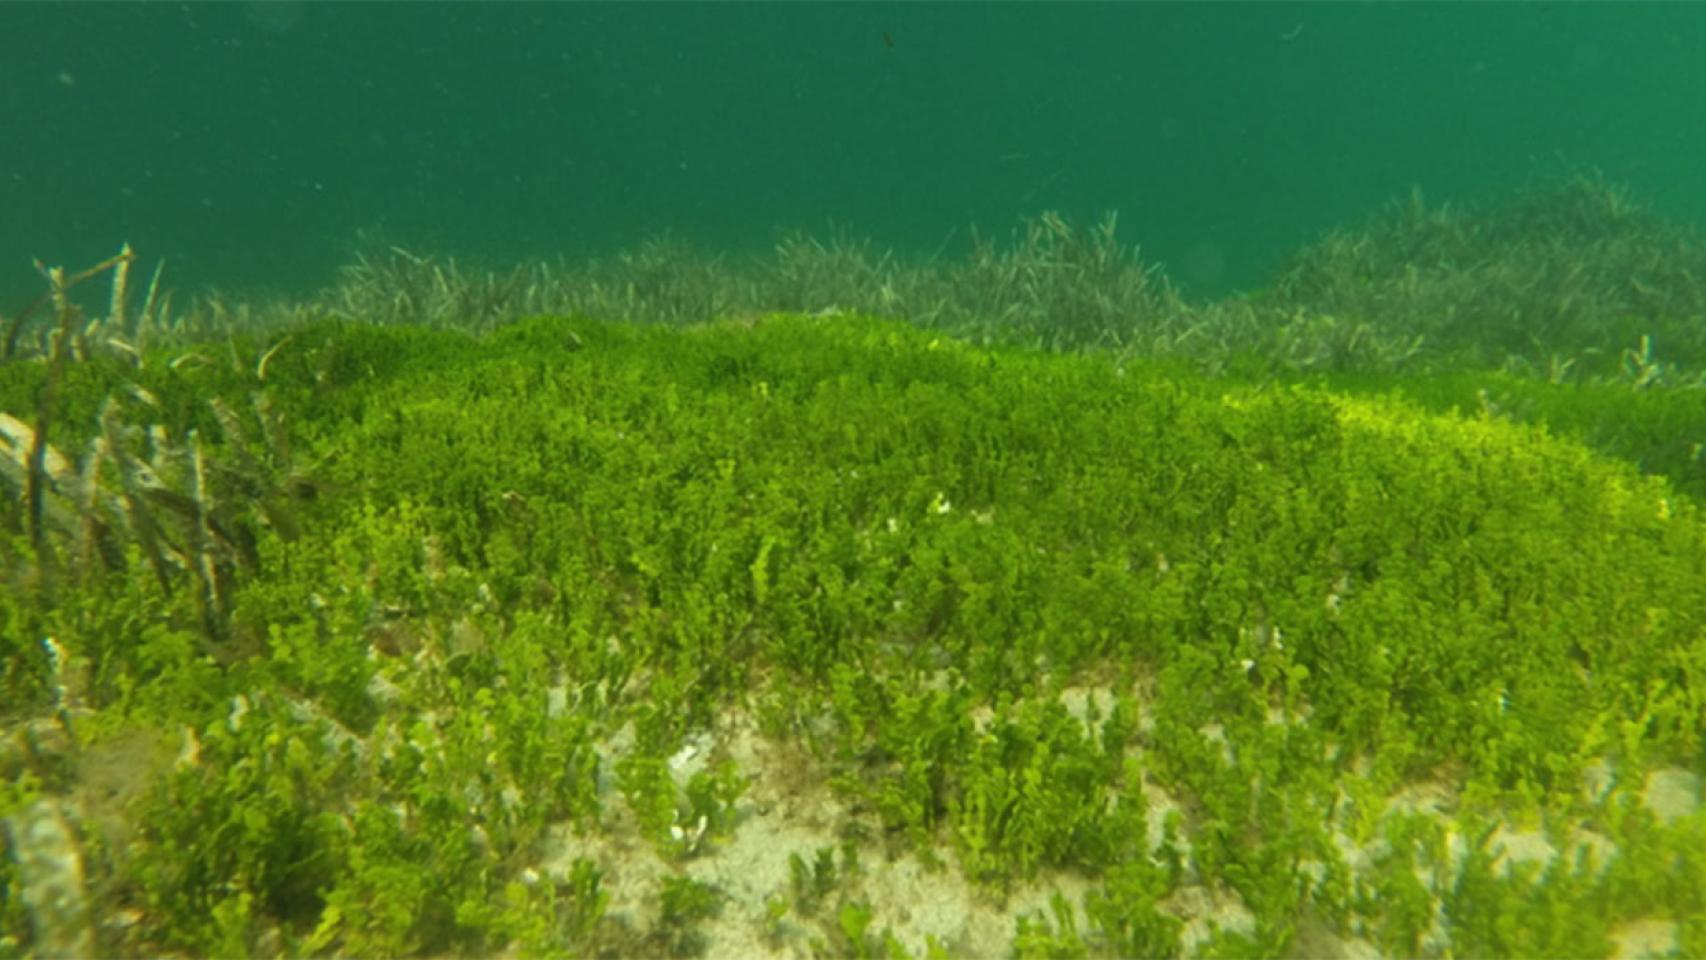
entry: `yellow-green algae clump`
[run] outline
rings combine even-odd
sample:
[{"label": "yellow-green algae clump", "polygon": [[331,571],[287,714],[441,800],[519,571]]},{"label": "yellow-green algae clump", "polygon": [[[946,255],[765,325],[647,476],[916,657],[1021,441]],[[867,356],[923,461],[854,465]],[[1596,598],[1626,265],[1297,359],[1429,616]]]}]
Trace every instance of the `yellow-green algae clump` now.
[{"label": "yellow-green algae clump", "polygon": [[[78,798],[96,921],[88,935],[118,953],[729,953],[751,947],[835,955],[969,955],[990,947],[978,917],[1004,925],[1002,949],[1026,956],[1309,953],[1361,949],[1404,955],[1608,955],[1656,929],[1658,949],[1706,953],[1706,815],[1697,810],[1706,688],[1706,531],[1697,502],[1626,464],[1492,415],[1428,414],[1401,399],[1206,380],[1161,363],[990,349],[868,317],[779,317],[674,330],[541,316],[477,338],[445,331],[311,324],[268,358],[266,394],[313,486],[285,515],[231,507],[225,523],[253,539],[253,564],[232,563],[224,623],[210,639],[208,599],[153,570],[136,544],[116,571],[63,578],[51,607],[23,588],[0,592],[8,700],[63,714],[78,742],[55,760],[20,733],[1,807],[16,839],[47,798]],[[281,452],[236,428],[260,386],[251,360],[277,344],[238,341],[231,364],[82,365],[64,398],[65,450],[84,449],[102,400],[128,377],[153,395],[131,415],[179,438],[196,429],[210,462],[242,462],[283,490]],[[23,859],[7,859],[0,953],[27,953],[43,934]],[[151,773],[99,808],[86,786],[89,764],[113,743]],[[40,366],[0,371],[5,409],[26,416]],[[908,909],[884,893],[902,874],[923,886]],[[13,526],[12,570],[33,555]]]}]

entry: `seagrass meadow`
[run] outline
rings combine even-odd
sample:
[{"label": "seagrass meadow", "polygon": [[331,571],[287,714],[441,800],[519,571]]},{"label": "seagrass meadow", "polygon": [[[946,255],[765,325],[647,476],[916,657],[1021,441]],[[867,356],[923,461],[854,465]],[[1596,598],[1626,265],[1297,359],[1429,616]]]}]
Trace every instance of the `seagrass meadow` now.
[{"label": "seagrass meadow", "polygon": [[[953,265],[905,266],[851,241],[786,238],[772,261],[742,269],[658,245],[608,263],[484,274],[398,248],[365,256],[318,300],[266,307],[210,295],[174,311],[156,285],[131,296],[129,251],[83,274],[50,273],[42,302],[11,316],[0,379],[0,573],[1,770],[0,955],[426,956],[1706,956],[1706,516],[1703,245],[1599,182],[1575,181],[1481,211],[1434,209],[1414,197],[1303,252],[1263,293],[1192,305],[1112,236],[1047,217]],[[113,288],[96,309],[75,296],[102,280]]]}]

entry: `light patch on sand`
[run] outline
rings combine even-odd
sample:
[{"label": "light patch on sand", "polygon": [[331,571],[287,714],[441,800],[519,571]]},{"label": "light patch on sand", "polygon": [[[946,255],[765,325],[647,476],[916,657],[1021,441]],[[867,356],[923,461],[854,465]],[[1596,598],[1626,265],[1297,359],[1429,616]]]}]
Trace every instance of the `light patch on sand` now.
[{"label": "light patch on sand", "polygon": [[1672,767],[1655,771],[1647,777],[1642,801],[1661,823],[1668,824],[1694,813],[1700,807],[1702,783],[1699,776],[1685,769]]},{"label": "light patch on sand", "polygon": [[[835,940],[837,906],[850,901],[871,909],[870,946],[877,950],[885,933],[917,956],[936,943],[955,956],[1008,956],[1019,917],[1032,916],[1054,924],[1050,900],[1058,891],[1078,911],[1080,933],[1090,933],[1082,903],[1094,884],[1074,873],[1046,871],[1029,883],[1016,883],[1006,895],[967,882],[945,830],[932,858],[919,857],[900,836],[884,837],[875,817],[831,791],[826,770],[800,742],[763,737],[749,714],[731,710],[712,731],[691,735],[670,761],[679,781],[718,757],[726,757],[754,779],[739,804],[733,835],[709,841],[685,862],[670,862],[642,839],[624,801],[607,777],[599,786],[605,812],[599,829],[582,838],[562,829],[551,834],[541,872],[564,878],[577,857],[591,858],[603,871],[612,922],[634,943],[655,943],[660,882],[669,874],[687,875],[721,891],[723,910],[694,930],[705,957],[807,957],[842,948]],[[1382,815],[1419,814],[1446,822],[1445,866],[1417,863],[1417,877],[1439,899],[1439,882],[1453,882],[1468,854],[1468,839],[1451,824],[1458,809],[1460,785],[1444,775],[1408,783],[1385,800]],[[1175,890],[1157,905],[1182,921],[1179,944],[1185,957],[1195,954],[1219,932],[1254,932],[1254,916],[1236,894],[1224,887],[1190,883]],[[1488,841],[1501,873],[1519,864],[1544,866],[1590,848],[1596,864],[1604,866],[1617,852],[1605,835],[1577,828],[1558,836],[1501,823]],[[778,922],[767,903],[793,903],[791,855],[811,864],[825,848],[834,849],[837,874],[834,890],[810,917],[791,906]],[[1700,809],[1701,777],[1673,767],[1649,775],[1642,801],[1667,823]],[[1300,926],[1297,947],[1344,959],[1377,956],[1378,950],[1358,927],[1336,932],[1317,922]],[[1644,920],[1625,925],[1614,936],[1620,958],[1673,950],[1677,926],[1670,921]],[[1167,815],[1185,809],[1181,800],[1146,775],[1139,782],[1147,813],[1146,833],[1151,851],[1160,846]],[[1094,736],[1090,706],[1104,719],[1115,699],[1106,687],[1081,686],[1062,689],[1059,702]],[[1381,830],[1366,844],[1356,844],[1337,823],[1332,838],[1353,873],[1366,873],[1379,858],[1386,843]],[[1422,938],[1424,952],[1449,952],[1451,942],[1441,899],[1435,900],[1435,916]],[[635,746],[632,728],[624,726],[600,745],[603,771]],[[1209,724],[1197,732],[1207,741],[1228,750],[1224,729]],[[843,845],[857,837],[858,869],[846,874]],[[1609,769],[1590,773],[1585,790],[1606,790],[1611,774]],[[1175,841],[1189,862],[1189,821]],[[986,712],[979,727],[991,726],[994,715]],[[1139,724],[1147,717],[1139,696]]]},{"label": "light patch on sand", "polygon": [[[563,825],[548,832],[538,872],[562,882],[580,858],[590,859],[603,871],[602,888],[610,897],[605,915],[636,944],[658,927],[657,891],[666,875],[681,874],[715,887],[724,896],[721,912],[694,930],[705,957],[805,957],[818,955],[834,928],[837,902],[861,902],[871,908],[873,945],[886,931],[916,956],[934,941],[954,956],[987,957],[1010,955],[1018,918],[1030,915],[1054,923],[1050,900],[1058,892],[1074,906],[1084,931],[1083,901],[1094,884],[1074,873],[1044,870],[1032,882],[1018,883],[1004,896],[968,882],[947,842],[935,851],[942,862],[930,865],[909,850],[871,838],[875,825],[832,793],[823,771],[803,747],[762,737],[748,715],[730,712],[712,735],[690,736],[684,749],[696,760],[714,753],[727,757],[755,779],[738,805],[734,835],[706,843],[696,856],[679,863],[668,862],[642,837],[615,785],[606,778],[599,787],[604,811],[599,828],[582,837]],[[1181,941],[1187,955],[1217,931],[1252,932],[1254,916],[1234,893],[1193,884],[1176,891],[1158,906],[1182,920]],[[812,917],[803,917],[793,910],[774,923],[765,905],[772,899],[792,901],[790,854],[811,863],[822,848],[835,848],[837,871],[846,863],[840,849],[848,835],[862,835],[857,873],[837,876],[835,891]],[[1151,845],[1160,843],[1162,820],[1180,803],[1157,784],[1143,783]],[[600,746],[605,768],[634,746],[632,730],[625,726]],[[1075,705],[1086,706],[1090,690]]]},{"label": "light patch on sand", "polygon": [[1092,701],[1100,717],[1105,720],[1117,697],[1110,689],[1103,687],[1084,687],[1068,686],[1059,691],[1058,700],[1068,713],[1082,724],[1090,735],[1095,735],[1098,731],[1092,727],[1089,714]]},{"label": "light patch on sand", "polygon": [[1432,778],[1427,780],[1405,785],[1392,795],[1387,806],[1387,812],[1419,813],[1437,817],[1450,815],[1457,807],[1457,787],[1443,778]]},{"label": "light patch on sand", "polygon": [[1200,883],[1182,886],[1160,902],[1161,908],[1183,919],[1185,923],[1179,934],[1181,952],[1187,956],[1195,955],[1200,946],[1220,931],[1248,934],[1255,930],[1255,917],[1237,896],[1227,891],[1212,890]]},{"label": "light patch on sand", "polygon": [[1613,960],[1638,960],[1642,958],[1668,955],[1677,949],[1677,924],[1671,921],[1657,920],[1638,920],[1623,926],[1610,935],[1614,947]]},{"label": "light patch on sand", "polygon": [[1585,799],[1592,804],[1602,801],[1616,785],[1615,770],[1609,762],[1603,759],[1598,759],[1587,765],[1582,773],[1582,787]]}]

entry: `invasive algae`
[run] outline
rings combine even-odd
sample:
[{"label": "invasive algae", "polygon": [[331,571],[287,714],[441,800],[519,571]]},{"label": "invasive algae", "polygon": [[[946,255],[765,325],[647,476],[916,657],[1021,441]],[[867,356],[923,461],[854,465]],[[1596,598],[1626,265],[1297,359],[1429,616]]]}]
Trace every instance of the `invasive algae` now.
[{"label": "invasive algae", "polygon": [[[148,564],[69,581],[51,610],[10,592],[7,617],[69,651],[51,682],[84,750],[137,724],[180,731],[181,753],[129,812],[130,845],[108,846],[98,823],[82,823],[109,920],[91,933],[107,952],[388,954],[449,951],[934,953],[1273,954],[1326,943],[1400,953],[1610,952],[1633,925],[1667,919],[1683,953],[1699,944],[1702,815],[1651,804],[1698,789],[1706,531],[1696,504],[1665,483],[1530,427],[1301,387],[1231,386],[1135,361],[986,349],[869,317],[776,317],[760,325],[675,330],[539,317],[476,339],[450,332],[310,325],[272,357],[267,385],[327,492],[298,508],[299,537],[254,513],[256,572],[231,584],[228,628],[261,651],[220,666],[201,653],[204,607],[159,585]],[[231,398],[188,415],[209,426],[205,461],[240,465],[265,450],[229,427]],[[148,363],[125,374],[163,397],[214,371]],[[7,805],[16,826],[71,784],[22,778]],[[13,945],[46,943],[12,912]]]},{"label": "invasive algae", "polygon": [[[175,314],[156,274],[139,310],[128,305],[129,249],[83,273],[48,270],[49,292],[6,322],[8,363],[0,367],[1,678],[8,727],[0,743],[0,955],[558,953],[612,955],[1613,955],[1706,953],[1706,748],[1706,484],[1694,237],[1659,224],[1601,182],[1580,180],[1484,211],[1431,210],[1415,199],[1304,251],[1265,295],[1189,305],[1103,225],[1082,233],[1052,215],[948,268],[907,266],[848,241],[789,237],[758,272],[725,269],[661,244],[606,264],[481,275],[400,249],[364,258],[319,302],[260,307],[207,296]],[[113,293],[88,322],[72,288],[105,274]],[[1526,318],[1529,339],[1481,335],[1485,316]]]}]

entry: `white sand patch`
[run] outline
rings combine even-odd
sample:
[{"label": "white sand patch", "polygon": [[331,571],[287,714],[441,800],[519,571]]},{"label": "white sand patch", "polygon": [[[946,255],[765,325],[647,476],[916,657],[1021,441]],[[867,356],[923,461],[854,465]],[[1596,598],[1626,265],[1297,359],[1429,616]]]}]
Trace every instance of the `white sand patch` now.
[{"label": "white sand patch", "polygon": [[[1146,774],[1141,785],[1141,790],[1144,801],[1148,850],[1152,853],[1161,847],[1165,837],[1165,823],[1169,814],[1179,810],[1183,819],[1182,806],[1173,795],[1156,783]],[[1175,838],[1175,844],[1182,858],[1189,860],[1192,848],[1186,829],[1182,825]]]},{"label": "white sand patch", "polygon": [[1388,812],[1422,813],[1432,816],[1446,816],[1454,812],[1457,806],[1458,789],[1456,785],[1442,778],[1432,778],[1427,780],[1403,786],[1390,798],[1387,808]]},{"label": "white sand patch", "polygon": [[1638,920],[1624,926],[1610,934],[1614,949],[1613,960],[1636,960],[1640,958],[1666,955],[1677,949],[1677,924],[1671,921],[1657,920]]},{"label": "white sand patch", "polygon": [[1685,769],[1672,767],[1654,771],[1647,777],[1643,798],[1644,804],[1660,822],[1667,824],[1692,814],[1700,807],[1702,784],[1701,777]]},{"label": "white sand patch", "polygon": [[870,844],[860,844],[858,869],[851,875],[838,873],[835,893],[809,918],[792,911],[773,926],[765,902],[791,899],[792,854],[811,864],[820,849],[835,847],[837,868],[846,867],[839,846],[853,815],[833,794],[810,758],[797,748],[763,739],[748,718],[730,715],[723,730],[727,754],[745,769],[779,773],[758,777],[742,804],[743,815],[735,835],[686,867],[690,876],[719,887],[730,899],[722,914],[700,927],[710,957],[813,956],[812,942],[835,924],[835,899],[864,903],[872,912],[871,936],[878,937],[885,930],[918,956],[933,939],[957,956],[1001,956],[1010,951],[1018,915],[1047,910],[1051,895],[1058,889],[1079,904],[1088,885],[1074,876],[1056,876],[1048,883],[1027,884],[1003,902],[964,879],[950,851],[943,850],[944,864],[928,865],[910,851],[887,859]]},{"label": "white sand patch", "polygon": [[1255,930],[1255,917],[1233,892],[1209,888],[1198,883],[1187,886],[1182,886],[1160,902],[1160,907],[1186,921],[1179,935],[1181,951],[1184,956],[1195,956],[1199,947],[1217,932],[1224,931],[1248,934]]},{"label": "white sand patch", "polygon": [[1506,873],[1514,864],[1536,864],[1542,868],[1556,857],[1558,850],[1541,832],[1532,830],[1511,830],[1501,824],[1495,831],[1489,842],[1489,849],[1499,857],[1498,864]]},{"label": "white sand patch", "polygon": [[1361,936],[1343,936],[1333,931],[1317,916],[1307,912],[1300,922],[1289,956],[1301,960],[1380,960],[1384,956],[1376,945]]},{"label": "white sand patch", "polygon": [[[1542,832],[1534,830],[1514,830],[1502,825],[1495,830],[1488,847],[1502,856],[1498,864],[1506,874],[1512,866],[1518,864],[1534,864],[1543,870],[1561,855],[1570,863],[1574,863],[1583,849],[1592,849],[1595,868],[1603,869],[1616,852],[1616,846],[1604,835],[1594,831],[1579,829],[1572,830],[1563,850]],[[1454,834],[1452,872],[1456,872],[1460,865],[1462,849],[1466,847],[1459,835]]]},{"label": "white sand patch", "polygon": [[1600,802],[1608,795],[1615,785],[1615,770],[1608,760],[1598,759],[1587,765],[1582,773],[1582,786],[1584,797],[1590,803]]},{"label": "white sand patch", "polygon": [[1101,719],[1105,720],[1115,701],[1116,695],[1111,689],[1104,687],[1085,687],[1067,686],[1058,693],[1058,700],[1070,715],[1084,726],[1087,733],[1094,735],[1099,731],[1092,726],[1089,715],[1092,701]]}]

